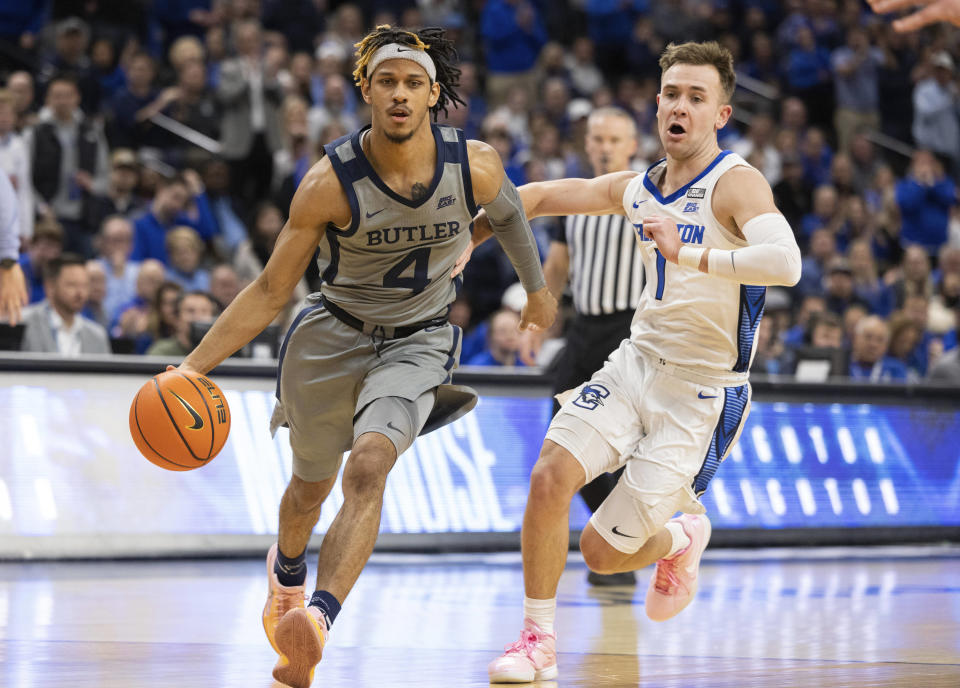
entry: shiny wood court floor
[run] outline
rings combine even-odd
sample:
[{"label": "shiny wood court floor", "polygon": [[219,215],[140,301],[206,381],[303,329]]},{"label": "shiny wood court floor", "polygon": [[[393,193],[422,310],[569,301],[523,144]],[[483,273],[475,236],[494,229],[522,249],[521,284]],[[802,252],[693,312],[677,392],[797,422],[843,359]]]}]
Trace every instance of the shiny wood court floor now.
[{"label": "shiny wood court floor", "polygon": [[[929,550],[787,550],[760,552],[716,550],[703,562],[700,594],[689,608],[672,620],[658,625],[645,618],[642,605],[649,571],[642,572],[637,588],[590,589],[583,564],[573,557],[561,582],[558,617],[560,677],[541,686],[656,686],[661,688],[771,686],[908,686],[912,688],[960,686],[960,548]],[[266,586],[262,560],[188,561],[0,564],[0,686],[14,688],[108,688],[279,687],[269,678],[275,656],[264,637],[259,618]],[[410,686],[487,686],[485,666],[518,632],[521,613],[521,572],[517,554],[477,556],[376,556],[360,579],[336,623],[313,686],[375,687]]]}]

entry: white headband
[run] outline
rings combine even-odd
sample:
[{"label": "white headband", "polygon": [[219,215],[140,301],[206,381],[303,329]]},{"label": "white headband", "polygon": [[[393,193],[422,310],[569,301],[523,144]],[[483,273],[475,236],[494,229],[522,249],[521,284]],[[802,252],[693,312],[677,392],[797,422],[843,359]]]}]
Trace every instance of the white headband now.
[{"label": "white headband", "polygon": [[392,43],[383,46],[376,51],[370,59],[366,68],[367,78],[371,77],[379,64],[386,60],[395,59],[404,59],[413,61],[422,67],[426,71],[432,82],[436,81],[436,68],[432,59],[426,52],[411,46]]}]

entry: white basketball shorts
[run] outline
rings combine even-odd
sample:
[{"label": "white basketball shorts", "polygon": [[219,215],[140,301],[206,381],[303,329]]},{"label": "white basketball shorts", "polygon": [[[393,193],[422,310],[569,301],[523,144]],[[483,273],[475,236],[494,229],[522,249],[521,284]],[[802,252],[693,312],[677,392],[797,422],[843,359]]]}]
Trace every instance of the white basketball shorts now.
[{"label": "white basketball shorts", "polygon": [[545,436],[568,450],[582,466],[588,483],[602,473],[627,465],[616,487],[591,519],[592,525],[611,546],[625,553],[635,553],[649,537],[659,531],[676,512],[703,513],[704,509],[698,498],[739,436],[749,411],[751,391],[748,383],[730,387],[702,384],[688,379],[666,362],[653,360],[640,353],[630,340],[625,340],[590,381],[563,396],[561,408]]}]

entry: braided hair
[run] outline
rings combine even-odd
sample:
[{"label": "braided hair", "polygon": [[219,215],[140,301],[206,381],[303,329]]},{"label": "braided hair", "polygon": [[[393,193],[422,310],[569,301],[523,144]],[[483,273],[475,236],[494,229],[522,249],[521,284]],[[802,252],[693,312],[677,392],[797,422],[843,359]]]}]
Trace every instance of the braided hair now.
[{"label": "braided hair", "polygon": [[467,105],[455,90],[459,85],[460,70],[457,66],[458,56],[453,42],[444,37],[444,30],[439,27],[430,27],[414,32],[399,28],[393,28],[388,25],[380,25],[355,45],[357,60],[353,76],[357,85],[361,84],[361,80],[370,76],[366,73],[367,66],[372,56],[379,48],[392,43],[407,45],[426,52],[433,61],[436,68],[436,80],[440,87],[440,94],[436,103],[430,108],[435,121],[441,111],[446,115],[449,106]]}]

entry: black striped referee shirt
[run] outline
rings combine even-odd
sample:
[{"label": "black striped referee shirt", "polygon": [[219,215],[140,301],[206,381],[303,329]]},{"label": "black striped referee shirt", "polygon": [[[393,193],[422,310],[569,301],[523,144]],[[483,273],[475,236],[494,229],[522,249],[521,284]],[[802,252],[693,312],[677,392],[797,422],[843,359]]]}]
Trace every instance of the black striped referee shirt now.
[{"label": "black striped referee shirt", "polygon": [[563,226],[553,239],[567,245],[569,254],[569,286],[577,313],[585,315],[603,315],[636,309],[644,283],[643,267],[633,229],[627,218],[621,215],[588,216],[574,215],[566,218]]}]

